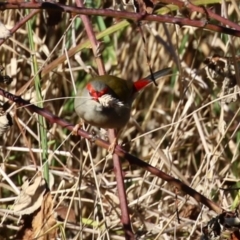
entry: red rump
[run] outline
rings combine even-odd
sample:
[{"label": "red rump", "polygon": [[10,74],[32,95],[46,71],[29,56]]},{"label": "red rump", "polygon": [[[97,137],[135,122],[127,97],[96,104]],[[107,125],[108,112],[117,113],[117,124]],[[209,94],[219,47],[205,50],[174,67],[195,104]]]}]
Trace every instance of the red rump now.
[{"label": "red rump", "polygon": [[140,91],[142,89],[150,83],[152,82],[146,79],[141,79],[139,80],[135,82],[134,81],[134,86],[136,90],[136,91]]}]

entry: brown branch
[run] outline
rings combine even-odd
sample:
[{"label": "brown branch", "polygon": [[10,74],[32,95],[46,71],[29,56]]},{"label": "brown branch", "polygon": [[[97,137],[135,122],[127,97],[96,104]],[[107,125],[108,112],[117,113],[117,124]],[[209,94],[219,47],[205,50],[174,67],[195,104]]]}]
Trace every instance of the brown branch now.
[{"label": "brown branch", "polygon": [[[0,3],[0,10],[5,11],[3,10],[10,9],[48,9],[57,11],[61,11],[69,13],[98,16],[106,16],[116,18],[132,20],[136,21],[150,21],[177,24],[181,26],[188,26],[201,28],[210,30],[215,32],[224,33],[235,36],[240,37],[240,26],[235,24],[233,29],[225,27],[219,25],[209,24],[207,20],[193,20],[186,18],[175,17],[169,16],[163,16],[151,14],[132,13],[130,12],[117,11],[109,9],[98,9],[82,8],[74,7],[56,3],[45,2],[41,3],[30,3],[32,2],[27,3],[23,2],[18,4],[4,3]],[[229,20],[227,24],[232,25]],[[222,20],[225,18],[218,18]]]},{"label": "brown branch", "polygon": [[[198,202],[203,204],[218,214],[222,213],[223,209],[215,203],[177,179],[176,179],[153,166],[134,156],[128,153],[124,150],[118,145],[114,150],[116,154],[120,157],[124,158],[128,161],[130,165],[136,165],[150,172],[154,175],[172,184],[176,187],[181,191],[191,196]],[[54,115],[45,109],[44,108],[40,108],[34,105],[23,99],[19,96],[14,95],[0,88],[0,95],[1,95],[18,104],[19,106],[24,107],[31,111],[41,115],[47,119],[51,124],[55,123],[71,131],[73,131],[74,126],[66,121]],[[82,130],[78,130],[78,134],[83,137],[93,142],[99,146],[108,149],[109,147],[109,143],[99,138],[93,136],[87,132]]]},{"label": "brown branch", "polygon": [[[99,53],[100,42],[98,42],[96,38],[92,27],[89,19],[87,15],[80,15],[80,16],[82,20],[86,31],[91,44],[94,56],[95,57],[98,68],[99,75],[103,75],[106,73],[103,61],[102,60]],[[76,0],[76,3],[78,7],[84,7],[83,2],[82,4],[81,0]]]},{"label": "brown branch", "polygon": [[[127,199],[122,171],[121,162],[118,155],[114,153],[113,156],[113,162],[115,175],[116,179],[120,205],[121,213],[121,220],[122,222],[125,235],[125,239],[128,240],[134,239],[134,234],[131,225],[130,216],[128,208]],[[100,48],[100,42],[98,42],[93,30],[92,25],[87,15],[80,15],[80,16],[82,20],[86,31],[90,42],[92,47],[93,53],[98,67],[98,71],[100,75],[102,75],[106,74],[104,64],[101,57],[101,52],[99,52]],[[117,137],[115,132],[114,129],[109,129],[109,140],[113,145]],[[76,0],[76,3],[78,7],[84,7],[82,0]]]},{"label": "brown branch", "polygon": [[237,24],[231,21],[230,20],[219,15],[204,7],[194,5],[192,2],[187,1],[171,0],[172,1],[166,0],[161,0],[162,3],[171,4],[175,5],[179,7],[179,9],[183,9],[186,8],[191,12],[198,12],[206,15],[206,19],[213,19],[219,21],[219,23],[225,25],[225,26],[229,26],[236,29],[237,30],[239,30],[240,26]]},{"label": "brown branch", "polygon": [[[130,240],[135,239],[131,225],[130,216],[128,206],[127,197],[125,188],[121,161],[118,154],[114,151],[113,158],[114,171],[115,175],[117,184],[118,195],[119,199],[119,203],[121,211],[121,219],[123,226],[126,240]],[[112,145],[116,140],[117,142],[117,134],[114,129],[109,129],[108,133],[110,142]]]}]

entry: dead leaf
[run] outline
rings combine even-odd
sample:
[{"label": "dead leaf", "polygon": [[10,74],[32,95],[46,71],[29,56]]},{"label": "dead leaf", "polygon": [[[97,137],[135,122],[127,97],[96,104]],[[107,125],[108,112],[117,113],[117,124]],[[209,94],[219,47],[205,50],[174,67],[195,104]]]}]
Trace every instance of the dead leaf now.
[{"label": "dead leaf", "polygon": [[[68,207],[62,205],[58,207],[55,210],[56,214],[57,212],[57,217],[61,219],[59,220],[65,221],[66,217],[67,217]],[[71,208],[69,212],[67,222],[71,222],[74,223],[76,222],[76,218],[74,210]]]},{"label": "dead leaf", "polygon": [[11,35],[11,34],[10,30],[7,29],[5,25],[1,22],[0,23],[0,39],[6,39],[10,37]]},{"label": "dead leaf", "polygon": [[151,14],[152,14],[154,6],[153,2],[150,0],[133,0],[133,4],[135,8],[135,10],[137,13],[141,13],[146,14],[144,13]]},{"label": "dead leaf", "polygon": [[48,188],[45,179],[40,176],[35,179],[33,183],[31,183],[29,179],[25,181],[23,185],[22,186],[22,190],[15,203],[13,211],[21,215],[27,215],[32,213],[37,210],[41,206],[43,199],[43,197]]},{"label": "dead leaf", "polygon": [[[236,101],[239,97],[240,93],[239,95],[240,88],[237,84],[234,62],[233,58],[229,57],[221,57],[217,55],[213,55],[215,56],[209,57],[203,62],[207,65],[206,70],[207,75],[209,80],[214,84],[214,88],[218,87],[221,89],[219,94],[218,95],[221,99],[221,103],[223,104],[232,102]],[[240,58],[236,56],[236,60],[239,68],[240,65]],[[227,95],[230,95],[227,97],[223,97]]]},{"label": "dead leaf", "polygon": [[23,185],[23,189],[21,193],[20,201],[16,208],[18,212],[20,212],[24,214],[22,218],[23,224],[21,228],[17,234],[16,239],[28,240],[32,239],[45,240],[52,240],[56,239],[57,229],[53,226],[57,223],[54,217],[53,204],[52,197],[48,187],[45,180],[41,177],[37,177],[31,186],[28,180]]}]

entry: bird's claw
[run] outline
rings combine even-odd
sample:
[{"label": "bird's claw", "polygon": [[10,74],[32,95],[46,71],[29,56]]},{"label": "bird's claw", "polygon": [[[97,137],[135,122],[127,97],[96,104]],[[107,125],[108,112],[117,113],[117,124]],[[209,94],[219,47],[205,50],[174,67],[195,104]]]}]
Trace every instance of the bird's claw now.
[{"label": "bird's claw", "polygon": [[77,136],[78,134],[78,130],[81,128],[82,124],[83,123],[79,123],[75,125],[72,131],[72,135],[73,135]]},{"label": "bird's claw", "polygon": [[108,148],[108,152],[112,155],[114,154],[115,149],[117,145],[117,139],[116,137],[113,141],[113,143],[112,141]]}]

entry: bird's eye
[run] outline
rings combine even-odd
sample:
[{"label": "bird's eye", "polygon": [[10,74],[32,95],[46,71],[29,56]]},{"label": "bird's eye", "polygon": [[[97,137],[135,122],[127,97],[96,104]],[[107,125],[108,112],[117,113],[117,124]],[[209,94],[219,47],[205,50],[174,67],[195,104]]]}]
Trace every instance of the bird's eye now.
[{"label": "bird's eye", "polygon": [[108,93],[108,88],[106,86],[104,89],[98,92],[98,95],[101,96],[102,96]]}]

